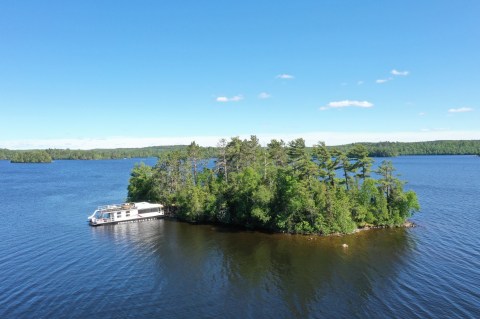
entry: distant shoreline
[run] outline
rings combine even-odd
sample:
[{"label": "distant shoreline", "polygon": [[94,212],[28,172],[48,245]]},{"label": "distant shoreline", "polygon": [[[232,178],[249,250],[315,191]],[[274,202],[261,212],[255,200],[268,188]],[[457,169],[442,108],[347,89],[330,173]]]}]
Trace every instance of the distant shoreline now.
[{"label": "distant shoreline", "polygon": [[[388,157],[422,155],[480,155],[480,140],[443,140],[439,141],[411,142],[388,142],[366,143],[359,143],[331,146],[327,146],[328,149],[335,149],[343,151],[355,145],[364,145],[368,150],[370,157]],[[172,145],[170,146],[157,146],[137,148],[94,149],[88,150],[54,149],[18,150],[0,149],[0,159],[11,160],[20,155],[35,152],[45,152],[50,156],[52,160],[88,160],[111,159],[138,158],[159,157],[166,153],[176,150],[186,151],[188,145]],[[206,159],[215,157],[218,152],[218,147],[200,147],[200,158]],[[311,146],[305,149],[312,151]]]}]

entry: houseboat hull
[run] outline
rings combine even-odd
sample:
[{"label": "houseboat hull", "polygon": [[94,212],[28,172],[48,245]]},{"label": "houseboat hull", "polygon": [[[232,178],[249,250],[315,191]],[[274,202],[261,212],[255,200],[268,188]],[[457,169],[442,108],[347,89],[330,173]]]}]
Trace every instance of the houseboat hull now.
[{"label": "houseboat hull", "polygon": [[164,214],[160,216],[152,217],[148,217],[132,219],[128,220],[120,221],[108,222],[104,222],[100,224],[93,224],[90,222],[89,222],[91,226],[95,227],[99,226],[112,225],[128,223],[131,223],[145,221],[162,219],[164,218]]}]

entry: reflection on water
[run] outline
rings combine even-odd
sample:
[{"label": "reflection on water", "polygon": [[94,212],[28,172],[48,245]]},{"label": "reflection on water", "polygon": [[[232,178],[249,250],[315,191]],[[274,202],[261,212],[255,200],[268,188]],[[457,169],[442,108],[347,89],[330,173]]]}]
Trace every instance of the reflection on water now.
[{"label": "reflection on water", "polygon": [[402,157],[394,159],[395,165],[419,196],[423,211],[414,220],[421,226],[411,229],[373,230],[342,237],[314,237],[242,231],[208,225],[193,225],[167,220],[159,220],[92,228],[86,224],[86,218],[98,205],[124,201],[130,171],[136,160],[90,161],[57,161],[49,165],[16,165],[0,160],[0,211],[3,219],[0,225],[0,318],[259,318],[322,318],[326,317],[363,318],[422,318],[437,317],[460,318],[477,317],[480,300],[480,245],[478,209],[480,205],[480,161],[475,157]]},{"label": "reflection on water", "polygon": [[[315,237],[240,231],[208,225],[193,225],[166,220],[91,228],[92,241],[105,248],[110,246],[114,249],[121,247],[135,253],[136,258],[155,265],[156,278],[163,278],[161,291],[151,290],[163,309],[170,307],[160,301],[187,299],[189,303],[181,303],[186,314],[194,310],[199,300],[205,299],[204,311],[206,315],[218,308],[219,303],[224,312],[235,308],[234,317],[256,316],[260,312],[265,316],[276,316],[281,313],[288,317],[307,317],[333,313],[350,315],[368,307],[370,299],[375,297],[377,288],[385,289],[396,277],[397,272],[414,247],[406,229],[387,230],[374,230],[344,237]],[[342,243],[347,243],[349,247],[343,248]],[[209,310],[208,301],[213,304]]]}]

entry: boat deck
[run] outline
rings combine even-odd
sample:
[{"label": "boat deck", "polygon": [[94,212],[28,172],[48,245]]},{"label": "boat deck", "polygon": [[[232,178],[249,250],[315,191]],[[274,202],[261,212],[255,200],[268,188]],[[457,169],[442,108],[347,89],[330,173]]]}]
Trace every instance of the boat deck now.
[{"label": "boat deck", "polygon": [[96,209],[99,211],[106,212],[122,210],[126,210],[138,208],[134,205],[136,204],[131,203],[133,204],[115,204],[100,206]]}]

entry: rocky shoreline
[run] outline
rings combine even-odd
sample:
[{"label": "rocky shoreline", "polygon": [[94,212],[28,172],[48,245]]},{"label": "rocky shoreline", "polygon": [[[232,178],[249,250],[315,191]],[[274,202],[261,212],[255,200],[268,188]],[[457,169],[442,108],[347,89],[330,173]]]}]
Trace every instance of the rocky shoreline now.
[{"label": "rocky shoreline", "polygon": [[408,228],[413,228],[418,226],[413,222],[411,221],[406,221],[400,226],[366,226],[362,228],[357,228],[354,232],[354,233],[367,230],[374,229],[397,228],[401,228],[399,227]]}]

